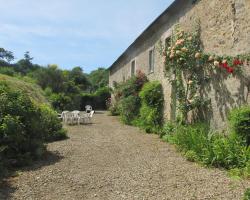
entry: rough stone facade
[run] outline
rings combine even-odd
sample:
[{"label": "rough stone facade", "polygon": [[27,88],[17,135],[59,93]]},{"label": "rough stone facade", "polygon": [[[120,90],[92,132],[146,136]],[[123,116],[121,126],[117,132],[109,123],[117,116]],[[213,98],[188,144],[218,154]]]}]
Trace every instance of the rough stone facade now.
[{"label": "rough stone facade", "polygon": [[[250,0],[176,0],[161,16],[154,21],[118,59],[110,68],[110,77],[109,81],[110,87],[116,82],[121,82],[128,79],[131,75],[131,61],[136,60],[136,70],[141,70],[148,76],[149,80],[160,80],[164,89],[164,98],[165,102],[164,115],[167,120],[171,119],[171,99],[172,89],[171,85],[166,78],[164,74],[164,63],[162,57],[157,49],[157,45],[160,40],[165,44],[165,39],[169,37],[175,24],[180,23],[185,30],[192,30],[195,21],[199,18],[201,27],[201,38],[203,47],[205,52],[221,55],[229,55],[233,56],[239,54],[250,53]],[[250,103],[250,66],[246,63],[244,67],[244,77],[229,77],[222,74],[213,74],[211,83],[206,90],[206,94],[211,100],[211,110],[209,114],[209,119],[211,126],[216,129],[223,129],[227,128],[227,114],[232,107]],[[154,72],[149,72],[149,51],[154,49]]]}]

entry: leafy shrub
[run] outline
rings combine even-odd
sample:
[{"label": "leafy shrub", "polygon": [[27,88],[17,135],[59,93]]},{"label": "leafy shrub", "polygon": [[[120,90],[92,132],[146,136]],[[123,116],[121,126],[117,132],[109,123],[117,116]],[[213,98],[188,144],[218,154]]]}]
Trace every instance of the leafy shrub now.
[{"label": "leafy shrub", "polygon": [[114,100],[111,104],[109,108],[111,115],[121,115],[122,121],[123,121],[128,124],[132,124],[132,121],[138,117],[140,105],[141,105],[139,96],[139,92],[140,92],[144,84],[148,81],[146,76],[145,75],[145,74],[138,70],[136,76],[131,77],[130,79],[123,83],[119,84],[116,86],[114,91],[113,92],[114,96]]},{"label": "leafy shrub", "polygon": [[10,76],[14,76],[15,72],[13,68],[14,67],[0,67],[0,74],[4,74]]},{"label": "leafy shrub", "polygon": [[139,94],[140,97],[142,102],[142,105],[140,109],[140,116],[136,123],[138,126],[142,127],[145,131],[149,133],[153,132],[157,132],[160,130],[163,123],[163,93],[161,84],[157,81],[153,81],[155,82],[150,82],[145,84]]},{"label": "leafy shrub", "polygon": [[200,160],[199,159],[195,151],[191,150],[190,150],[185,153],[185,157],[186,157],[188,161],[193,162]]},{"label": "leafy shrub", "polygon": [[246,179],[249,179],[250,177],[250,161],[249,161],[245,164],[247,165],[243,168],[234,168],[230,170],[229,171],[229,175],[234,178],[240,179],[242,177]]},{"label": "leafy shrub", "polygon": [[81,107],[84,107],[89,104],[93,105],[94,99],[94,94],[88,93],[82,93],[81,98]]},{"label": "leafy shrub", "polygon": [[0,159],[0,163],[5,163],[5,165],[14,165],[18,166],[28,164],[34,159],[40,158],[46,149],[45,141],[50,141],[53,139],[57,139],[65,137],[65,132],[62,127],[56,116],[55,112],[45,105],[40,108],[33,103],[28,96],[18,91],[12,90],[5,85],[1,85],[0,88]]},{"label": "leafy shrub", "polygon": [[44,94],[45,92],[46,97],[50,97],[53,93],[52,89],[49,87],[48,87],[44,89]]},{"label": "leafy shrub", "polygon": [[76,95],[71,95],[65,96],[70,99],[71,99],[71,101],[65,105],[64,110],[82,110],[81,104],[82,96],[81,94],[74,94]]},{"label": "leafy shrub", "polygon": [[244,141],[240,137],[235,134],[231,134],[228,136],[223,136],[216,133],[210,133],[207,125],[203,124],[197,124],[195,125],[180,125],[175,127],[174,132],[167,135],[162,138],[167,141],[177,145],[181,151],[183,151],[189,160],[198,161],[207,165],[210,165],[218,167],[222,167],[228,169],[238,168],[242,169],[245,168],[244,172],[246,173],[248,169],[248,164],[250,160],[250,148],[245,145]]},{"label": "leafy shrub", "polygon": [[60,140],[68,138],[67,137],[66,131],[62,128],[62,125],[59,119],[58,118],[57,113],[53,110],[47,105],[41,105],[40,107],[41,117],[40,122],[41,120],[41,127],[44,132],[46,142],[47,141],[53,141]]},{"label": "leafy shrub", "polygon": [[197,124],[199,125],[191,126],[181,126],[181,125],[176,127],[175,132],[173,135],[173,139],[174,143],[178,145],[181,149],[185,151],[192,150],[195,152],[199,153],[199,154],[203,152],[204,147],[207,143],[207,126],[206,126],[202,124]]},{"label": "leafy shrub", "polygon": [[135,83],[136,83],[136,78],[137,80],[136,76],[133,76],[133,77],[127,80],[126,82],[119,85],[116,90],[117,93],[121,93],[121,97],[124,98],[125,98],[131,95],[137,95],[135,94],[139,92],[138,88]]},{"label": "leafy shrub", "polygon": [[144,84],[148,81],[146,76],[145,75],[145,74],[138,70],[136,76],[134,76],[129,79],[125,82],[117,85],[117,86],[114,92],[115,99],[118,101],[123,98],[125,98],[132,95],[136,97],[141,90]]},{"label": "leafy shrub", "polygon": [[175,128],[175,124],[171,122],[166,122],[168,123],[165,123],[162,129],[160,137],[162,138],[163,136],[172,134],[173,132],[174,134]]},{"label": "leafy shrub", "polygon": [[20,93],[21,92],[11,91],[7,86],[1,86],[0,89],[0,146],[5,146],[6,148],[2,153],[3,157],[10,159],[15,159],[18,163],[23,164],[28,157],[35,158],[40,156],[39,152],[44,149],[43,138],[44,138],[43,131],[40,127],[40,114],[38,110],[31,101],[28,97]]},{"label": "leafy shrub", "polygon": [[[68,96],[63,93],[53,93],[49,98],[50,101],[54,109],[59,110],[57,111],[61,111],[66,110],[67,105],[69,105],[72,100],[71,97]],[[46,92],[48,92],[47,90]]]},{"label": "leafy shrub", "polygon": [[86,105],[91,105],[95,110],[98,109],[107,109],[106,100],[111,97],[110,89],[107,87],[102,87],[104,88],[100,88],[94,93],[83,93],[81,96],[81,100],[80,107],[83,111],[84,110]]},{"label": "leafy shrub", "polygon": [[220,136],[214,136],[214,137],[210,152],[209,154],[210,160],[207,160],[207,164],[211,163],[214,166],[219,167],[223,167],[227,169],[238,168],[242,168],[246,166],[247,162],[250,158],[250,149],[244,145],[244,143],[240,137],[234,134],[230,134],[228,137]]},{"label": "leafy shrub", "polygon": [[235,133],[244,137],[247,141],[248,146],[250,143],[250,106],[242,106],[244,107],[233,109],[231,112],[229,116],[229,121],[232,129],[234,133]]},{"label": "leafy shrub", "polygon": [[141,91],[139,95],[143,102],[144,103],[149,106],[151,107],[155,106],[157,107],[161,107],[162,109],[163,97],[162,87],[160,83],[161,82],[155,81],[153,82],[149,82],[145,84]]},{"label": "leafy shrub", "polygon": [[68,110],[85,110],[85,106],[89,104],[90,105],[95,109],[106,109],[106,99],[110,97],[111,96],[110,91],[108,87],[102,87],[104,88],[100,88],[94,93],[52,93],[52,91],[50,88],[46,88],[45,91],[47,96],[49,96],[50,101],[52,105],[55,109],[59,111]]},{"label": "leafy shrub", "polygon": [[107,109],[106,104],[106,100],[111,97],[111,93],[109,88],[107,87],[101,87],[103,88],[99,88],[94,94],[94,105],[93,105],[95,109]]},{"label": "leafy shrub", "polygon": [[243,200],[249,200],[250,198],[250,188],[249,188],[245,191],[244,195]]},{"label": "leafy shrub", "polygon": [[138,116],[140,107],[140,98],[137,96],[129,96],[127,97],[122,99],[119,103],[119,112],[121,116],[122,121],[126,124],[127,124],[131,125],[133,120]]},{"label": "leafy shrub", "polygon": [[114,102],[111,102],[108,108],[109,111],[111,116],[118,116],[120,114],[118,106],[118,103],[116,102],[112,103]]}]

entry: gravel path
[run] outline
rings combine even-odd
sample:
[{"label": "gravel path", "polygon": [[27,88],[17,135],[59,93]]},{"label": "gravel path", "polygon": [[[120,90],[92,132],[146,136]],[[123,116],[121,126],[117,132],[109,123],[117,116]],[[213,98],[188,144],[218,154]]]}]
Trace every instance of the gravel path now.
[{"label": "gravel path", "polygon": [[[216,169],[207,169],[196,164],[188,162],[176,151],[174,147],[161,141],[156,135],[149,135],[145,134],[136,128],[127,126],[121,124],[116,117],[111,117],[104,114],[95,114],[94,125],[82,126],[68,127],[70,139],[49,144],[48,148],[50,152],[47,156],[46,160],[38,162],[31,168],[24,169],[19,176],[8,180],[5,184],[4,195],[0,196],[0,199],[23,199],[31,200],[35,199],[40,200],[72,200],[76,199],[93,200],[120,200],[124,199],[135,200],[160,200],[167,199],[171,200],[198,199],[203,199],[234,200],[241,199],[245,187],[250,186],[249,182],[243,182],[231,180],[226,176],[226,172]],[[5,186],[8,182],[9,186]]]}]

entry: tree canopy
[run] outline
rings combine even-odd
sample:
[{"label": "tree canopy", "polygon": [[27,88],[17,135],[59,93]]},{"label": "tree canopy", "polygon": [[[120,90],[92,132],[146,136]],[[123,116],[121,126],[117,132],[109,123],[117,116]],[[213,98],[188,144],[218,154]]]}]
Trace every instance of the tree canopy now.
[{"label": "tree canopy", "polygon": [[4,48],[0,48],[0,66],[5,66],[10,64],[10,62],[14,60],[14,56],[12,52],[10,51],[5,50]]},{"label": "tree canopy", "polygon": [[[33,63],[33,57],[30,56],[30,52],[26,51],[23,58],[12,64],[8,62],[13,61],[14,57],[13,53],[4,49],[5,48],[0,48],[0,73],[5,74],[11,76],[16,76],[27,79],[31,80],[39,85],[44,90],[47,97],[55,108],[59,110],[68,109],[74,108],[77,109],[84,104],[82,101],[86,95],[93,95],[92,99],[98,99],[99,104],[104,105],[106,99],[103,99],[109,96],[109,91],[107,87],[108,83],[108,71],[104,68],[99,68],[93,71],[89,74],[84,73],[83,69],[79,66],[74,67],[70,70],[63,70],[59,68],[56,64],[45,66],[41,66]],[[98,98],[102,99],[101,102]]]},{"label": "tree canopy", "polygon": [[98,69],[91,72],[88,77],[89,77],[89,79],[92,85],[92,90],[94,90],[94,91],[102,87],[104,87],[108,85],[109,75],[109,73],[107,69],[103,68],[98,68]]}]

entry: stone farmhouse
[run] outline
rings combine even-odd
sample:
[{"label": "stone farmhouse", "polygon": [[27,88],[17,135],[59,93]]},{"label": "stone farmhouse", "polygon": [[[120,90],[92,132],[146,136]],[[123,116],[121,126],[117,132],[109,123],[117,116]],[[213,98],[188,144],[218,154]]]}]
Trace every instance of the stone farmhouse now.
[{"label": "stone farmhouse", "polygon": [[[171,35],[173,27],[178,23],[186,30],[191,30],[196,19],[199,19],[201,31],[201,40],[203,47],[205,53],[213,53],[219,55],[226,55],[235,56],[239,54],[243,54],[250,53],[250,0],[176,0],[148,27],[109,68],[110,73],[109,82],[111,88],[115,82],[119,83],[125,81],[135,74],[138,69],[145,73],[150,81],[155,80],[159,80],[162,84],[164,92],[164,98],[165,102],[164,115],[167,120],[173,119],[173,109],[171,106],[171,96],[173,88],[165,76],[164,69],[164,59],[157,50],[157,45],[160,40],[164,45]],[[211,110],[209,111],[207,119],[212,127],[216,129],[223,129],[227,128],[227,115],[231,108],[244,104],[250,104],[250,68],[249,63],[245,63],[244,68],[244,77],[231,76],[229,77],[223,77],[219,75],[212,77],[211,84],[207,93],[208,96],[211,100]]]}]

